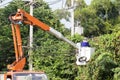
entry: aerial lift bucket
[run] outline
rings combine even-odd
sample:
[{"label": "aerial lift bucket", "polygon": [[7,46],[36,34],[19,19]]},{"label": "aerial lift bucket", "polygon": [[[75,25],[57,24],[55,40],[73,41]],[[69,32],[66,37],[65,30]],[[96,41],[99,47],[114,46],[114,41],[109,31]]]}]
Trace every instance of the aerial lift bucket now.
[{"label": "aerial lift bucket", "polygon": [[91,47],[81,47],[79,42],[78,44],[77,42],[77,45],[79,49],[77,50],[76,57],[77,61],[76,59],[76,64],[79,65],[86,65],[87,63],[90,59],[92,55],[95,51],[95,48]]}]

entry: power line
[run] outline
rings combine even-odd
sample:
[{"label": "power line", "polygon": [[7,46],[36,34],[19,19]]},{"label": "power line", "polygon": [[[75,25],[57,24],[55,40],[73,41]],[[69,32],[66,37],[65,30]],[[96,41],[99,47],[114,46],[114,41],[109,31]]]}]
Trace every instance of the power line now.
[{"label": "power line", "polygon": [[[0,0],[0,8],[6,6],[11,2],[14,0]],[[30,1],[28,0],[21,0],[24,1]]]},{"label": "power line", "polygon": [[0,4],[1,3],[6,0],[0,0]]},{"label": "power line", "polygon": [[[14,0],[8,0],[10,1],[6,0],[0,0],[0,8],[5,6],[9,4],[9,3],[13,1]],[[50,5],[53,5],[62,1],[63,0],[54,0],[56,1],[48,2],[46,2]],[[28,0],[24,0],[22,1],[26,1]]]},{"label": "power line", "polygon": [[8,0],[0,0],[0,7],[3,7],[10,3],[12,0],[6,1]]},{"label": "power line", "polygon": [[48,2],[46,2],[50,5],[52,5],[62,1],[63,0],[54,0],[56,1]]}]

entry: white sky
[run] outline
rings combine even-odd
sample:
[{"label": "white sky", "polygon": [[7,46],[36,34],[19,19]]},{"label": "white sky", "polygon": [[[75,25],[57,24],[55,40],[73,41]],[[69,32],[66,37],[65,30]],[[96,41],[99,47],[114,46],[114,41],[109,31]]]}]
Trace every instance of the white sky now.
[{"label": "white sky", "polygon": [[[44,1],[48,2],[52,3],[50,2],[58,1],[58,3],[51,5],[49,6],[54,10],[55,9],[62,8],[62,1],[64,1],[65,4],[65,0],[45,0]],[[0,2],[0,7],[12,1],[13,0],[4,0],[1,4]],[[88,4],[89,5],[91,1],[92,0],[85,0],[86,4]],[[31,0],[27,0],[25,1],[29,1]]]},{"label": "white sky", "polygon": [[[62,3],[64,4],[65,2],[66,1],[64,0],[43,0],[49,3],[52,3],[56,1],[56,3],[52,5],[49,6],[53,9],[52,10],[63,8],[62,7]],[[66,24],[64,25],[68,28],[72,27],[70,25],[72,24],[69,22],[67,22],[63,19],[62,21],[61,19],[61,23]],[[0,7],[2,7],[2,6],[7,4],[8,3],[12,1],[13,0],[4,0],[4,2],[0,3]],[[91,2],[91,0],[85,0],[85,1],[88,6]],[[63,3],[62,1],[63,1],[64,1]],[[29,1],[30,1],[31,0],[29,0]]]},{"label": "white sky", "polygon": [[[60,2],[57,3],[49,6],[54,10],[57,9],[62,8],[62,1],[63,1],[63,3],[64,5],[66,0],[47,0],[43,0],[49,3],[51,2],[58,1]],[[91,0],[85,0],[85,1],[88,6],[91,2]]]},{"label": "white sky", "polygon": [[[64,1],[63,3],[62,0],[57,3],[49,6],[53,9],[52,10],[63,8],[62,7],[62,2],[64,5],[65,1],[65,0]],[[66,28],[70,28],[71,26],[71,22],[67,22],[66,20],[62,19],[61,22],[62,23],[64,24]],[[91,1],[92,0],[85,0],[86,4],[89,5],[90,5]],[[50,2],[56,1],[58,0],[43,0],[49,3]]]}]

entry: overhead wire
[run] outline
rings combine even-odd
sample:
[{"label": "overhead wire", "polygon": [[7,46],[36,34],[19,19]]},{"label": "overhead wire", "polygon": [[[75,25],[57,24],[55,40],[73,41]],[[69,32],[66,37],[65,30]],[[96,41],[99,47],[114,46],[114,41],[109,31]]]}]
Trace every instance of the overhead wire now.
[{"label": "overhead wire", "polygon": [[6,0],[0,0],[0,4],[1,3]]},{"label": "overhead wire", "polygon": [[46,2],[50,5],[52,5],[62,1],[63,0],[54,0],[56,1],[48,2]]},{"label": "overhead wire", "polygon": [[[3,3],[5,0],[0,0],[1,3],[0,3],[0,7],[3,7],[10,3],[12,0],[9,1],[5,3]],[[62,1],[62,0],[56,0],[51,2],[47,2],[48,3],[48,5],[53,5]],[[3,3],[3,4],[2,3]]]},{"label": "overhead wire", "polygon": [[[11,2],[11,0],[5,3],[1,0],[0,3],[0,7],[3,7]],[[4,0],[4,1],[5,1],[6,0]]]}]

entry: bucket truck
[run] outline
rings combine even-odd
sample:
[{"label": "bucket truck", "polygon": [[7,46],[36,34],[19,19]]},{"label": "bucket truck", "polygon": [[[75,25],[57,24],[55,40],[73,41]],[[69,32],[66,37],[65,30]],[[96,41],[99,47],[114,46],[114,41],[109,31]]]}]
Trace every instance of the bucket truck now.
[{"label": "bucket truck", "polygon": [[[46,24],[34,17],[29,14],[23,10],[22,9],[18,9],[18,10],[15,14],[11,14],[9,17],[10,21],[11,21],[11,25],[13,38],[14,43],[15,55],[16,60],[11,64],[7,66],[7,67],[9,71],[6,73],[0,76],[1,79],[0,80],[29,80],[27,79],[34,80],[48,80],[46,74],[43,72],[26,71],[23,70],[23,69],[26,63],[26,57],[24,55],[22,48],[22,42],[20,30],[20,24],[23,23],[31,25],[36,26],[41,29],[56,36],[57,38],[61,39],[66,42],[73,46],[75,48],[79,51],[80,51],[79,45],[77,45],[63,36],[61,33],[51,27],[50,27]],[[79,57],[81,56],[76,56]]]}]

